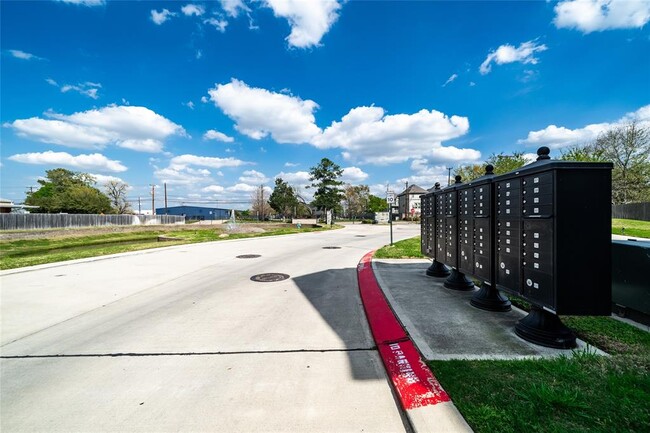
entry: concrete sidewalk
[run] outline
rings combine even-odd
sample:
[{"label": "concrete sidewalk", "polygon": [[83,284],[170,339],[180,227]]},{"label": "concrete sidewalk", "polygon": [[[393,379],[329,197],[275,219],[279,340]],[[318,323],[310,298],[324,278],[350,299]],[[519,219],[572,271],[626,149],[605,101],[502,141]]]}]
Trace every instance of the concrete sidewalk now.
[{"label": "concrete sidewalk", "polygon": [[[424,358],[428,360],[473,359],[517,359],[571,355],[573,350],[552,349],[530,343],[516,336],[514,329],[516,322],[528,314],[514,307],[510,312],[489,312],[471,306],[469,302],[474,292],[470,290],[466,292],[448,289],[443,286],[445,279],[430,277],[424,274],[431,262],[427,260],[376,260],[372,262],[375,276],[391,307]],[[587,350],[605,355],[605,353],[579,340],[577,350]]]}]

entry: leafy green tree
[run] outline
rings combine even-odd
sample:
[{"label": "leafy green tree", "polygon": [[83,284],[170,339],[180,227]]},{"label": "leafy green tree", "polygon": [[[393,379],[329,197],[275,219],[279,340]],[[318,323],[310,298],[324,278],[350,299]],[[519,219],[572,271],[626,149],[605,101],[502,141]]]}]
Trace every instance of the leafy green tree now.
[{"label": "leafy green tree", "polygon": [[596,148],[594,144],[582,145],[584,146],[577,145],[561,150],[561,156],[557,159],[568,161],[591,162],[601,162],[606,161],[601,149]]},{"label": "leafy green tree", "polygon": [[286,182],[280,178],[275,178],[275,187],[269,198],[269,204],[273,210],[282,215],[283,219],[294,214],[299,202],[294,189]]},{"label": "leafy green tree", "polygon": [[468,182],[480,177],[485,174],[485,164],[474,164],[470,165],[461,166],[454,170],[453,177],[460,175],[463,182]]},{"label": "leafy green tree", "polygon": [[96,213],[111,213],[110,199],[94,186],[96,180],[87,173],[77,173],[61,168],[46,171],[46,179],[37,181],[42,186],[36,191],[28,194],[25,203],[39,207],[32,212],[45,213],[81,213],[85,214]]},{"label": "leafy green tree", "polygon": [[388,207],[386,200],[371,194],[368,197],[368,205],[367,210],[370,212],[383,212],[387,211]]},{"label": "leafy green tree", "polygon": [[339,179],[343,172],[342,168],[327,158],[323,158],[318,165],[310,169],[310,181],[313,183],[309,186],[316,189],[312,206],[324,211],[331,210],[335,212],[340,208],[340,203],[344,196],[341,187],[343,183]]},{"label": "leafy green tree", "polygon": [[527,162],[523,152],[514,152],[510,155],[502,153],[497,154],[493,153],[485,162],[484,164],[473,164],[459,167],[454,172],[454,176],[459,175],[461,176],[463,182],[468,182],[484,175],[485,173],[485,167],[489,164],[493,165],[495,174],[502,174],[514,171],[526,164]]}]

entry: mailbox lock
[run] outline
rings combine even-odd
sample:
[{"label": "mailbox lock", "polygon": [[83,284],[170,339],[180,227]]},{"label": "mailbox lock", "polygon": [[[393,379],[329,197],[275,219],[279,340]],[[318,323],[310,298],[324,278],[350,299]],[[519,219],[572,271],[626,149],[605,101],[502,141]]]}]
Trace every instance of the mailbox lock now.
[{"label": "mailbox lock", "polygon": [[531,279],[527,279],[526,282],[526,283],[530,288],[533,284],[533,283]]},{"label": "mailbox lock", "polygon": [[505,264],[506,263],[502,262],[500,264],[501,269],[505,269]]}]

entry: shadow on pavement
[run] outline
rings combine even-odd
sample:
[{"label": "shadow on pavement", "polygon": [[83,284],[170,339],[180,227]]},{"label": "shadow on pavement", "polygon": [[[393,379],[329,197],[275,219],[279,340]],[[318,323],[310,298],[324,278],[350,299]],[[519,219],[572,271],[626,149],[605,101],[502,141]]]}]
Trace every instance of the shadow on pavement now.
[{"label": "shadow on pavement", "polygon": [[[302,276],[292,278],[300,290],[330,327],[336,332],[348,351],[352,375],[355,380],[372,380],[385,379],[384,375],[378,373],[384,368],[379,365],[372,366],[368,365],[368,357],[355,355],[361,351],[368,351],[375,348],[369,329],[359,293],[356,268],[347,268],[345,269],[332,269]],[[378,364],[380,358],[376,357]],[[310,332],[307,328],[304,332]]]}]

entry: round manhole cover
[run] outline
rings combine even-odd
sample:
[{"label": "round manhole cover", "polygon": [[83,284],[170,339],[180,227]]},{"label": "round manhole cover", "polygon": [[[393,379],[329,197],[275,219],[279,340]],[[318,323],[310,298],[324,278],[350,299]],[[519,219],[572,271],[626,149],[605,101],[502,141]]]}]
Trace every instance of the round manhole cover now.
[{"label": "round manhole cover", "polygon": [[341,249],[341,247],[337,246],[327,246],[323,247],[323,249]]},{"label": "round manhole cover", "polygon": [[243,255],[239,255],[235,257],[238,258],[243,259],[247,259],[258,258],[262,256],[258,254],[245,254]]},{"label": "round manhole cover", "polygon": [[264,273],[255,275],[250,278],[252,281],[259,282],[273,282],[282,281],[291,277],[287,274],[279,273]]}]

